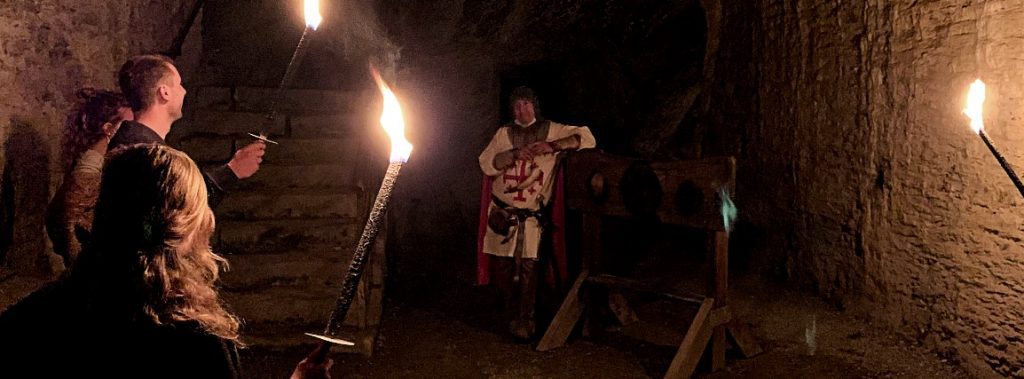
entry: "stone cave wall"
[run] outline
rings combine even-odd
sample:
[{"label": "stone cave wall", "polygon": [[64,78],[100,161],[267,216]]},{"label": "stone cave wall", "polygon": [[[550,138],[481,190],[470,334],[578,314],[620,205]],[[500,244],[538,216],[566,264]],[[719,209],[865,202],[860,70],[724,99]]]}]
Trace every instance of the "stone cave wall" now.
[{"label": "stone cave wall", "polygon": [[114,89],[116,71],[127,57],[138,53],[167,51],[176,36],[193,2],[162,0],[136,1],[67,1],[37,0],[33,1],[9,1],[0,6],[0,73],[0,137],[0,171],[4,172],[0,191],[0,254],[7,269],[23,273],[50,274],[60,269],[61,263],[49,250],[43,226],[43,213],[51,195],[63,175],[60,163],[60,144],[63,122],[74,102],[76,90],[84,86]]},{"label": "stone cave wall", "polygon": [[1024,162],[1024,59],[1024,5],[1017,1],[954,1],[896,2],[869,0],[834,2],[794,0],[757,2],[760,26],[755,33],[754,61],[759,79],[759,120],[741,132],[744,143],[739,194],[749,227],[761,234],[765,268],[812,287],[840,305],[870,314],[947,357],[961,362],[979,376],[1024,375],[1024,254],[1023,201],[961,112],[969,83],[980,76],[989,86],[986,114],[989,134],[1011,163]]}]

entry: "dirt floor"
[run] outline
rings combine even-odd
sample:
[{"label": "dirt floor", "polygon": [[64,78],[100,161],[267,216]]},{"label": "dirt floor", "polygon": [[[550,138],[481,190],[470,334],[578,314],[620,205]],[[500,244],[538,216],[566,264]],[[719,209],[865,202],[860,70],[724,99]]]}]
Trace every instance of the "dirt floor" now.
[{"label": "dirt floor", "polygon": [[[513,341],[500,324],[491,289],[466,286],[457,286],[421,293],[406,290],[401,298],[390,301],[386,308],[374,354],[370,357],[354,354],[335,354],[334,377],[365,378],[632,378],[661,377],[667,369],[694,309],[658,300],[630,297],[630,303],[640,317],[641,322],[625,327],[610,323],[592,327],[591,337],[572,336],[566,346],[545,353],[533,351],[532,345]],[[758,337],[765,352],[753,358],[742,359],[731,353],[726,369],[710,374],[705,361],[699,369],[698,377],[717,378],[969,378],[968,374],[957,366],[890,332],[837,310],[816,297],[755,278],[733,278],[731,302],[734,313]],[[296,363],[315,346],[298,332],[286,349],[248,348],[242,351],[244,370],[248,378],[286,378]],[[4,308],[41,284],[42,280],[6,274],[0,277],[0,308]]]},{"label": "dirt floor", "polygon": [[[450,284],[432,287],[420,285],[404,288],[391,287],[392,298],[387,305],[373,357],[352,354],[335,354],[334,377],[361,378],[629,378],[663,377],[692,315],[695,307],[629,295],[629,301],[641,322],[624,327],[608,322],[594,322],[590,337],[572,336],[566,346],[547,352],[535,352],[530,344],[513,342],[501,324],[492,288]],[[765,353],[745,360],[731,354],[726,369],[709,374],[706,362],[698,369],[698,377],[717,378],[969,378],[967,373],[955,365],[895,334],[839,311],[817,297],[754,277],[733,276],[731,302],[734,314],[759,338]],[[293,340],[286,341],[284,349],[248,348],[242,351],[244,371],[249,378],[284,378],[314,345],[297,331]],[[0,273],[0,310],[43,284],[43,280]],[[243,329],[243,336],[250,333],[256,339],[257,330]]]},{"label": "dirt floor", "polygon": [[[662,302],[634,298],[630,300],[643,321],[628,327],[605,326],[588,338],[573,336],[565,347],[544,353],[533,351],[531,345],[513,342],[496,324],[497,316],[487,304],[488,291],[476,287],[456,291],[435,304],[421,299],[404,299],[388,305],[374,356],[369,358],[358,355],[335,355],[334,377],[372,378],[642,378],[663,376],[681,339],[687,315]],[[749,359],[741,359],[731,355],[726,369],[712,374],[703,363],[697,376],[709,378],[969,378],[965,371],[904,339],[836,310],[816,297],[758,280],[734,280],[732,299],[733,312],[759,337],[765,353]],[[250,377],[283,378],[313,345],[278,351],[250,349],[242,352],[246,371]],[[484,304],[473,310],[468,304]]]}]

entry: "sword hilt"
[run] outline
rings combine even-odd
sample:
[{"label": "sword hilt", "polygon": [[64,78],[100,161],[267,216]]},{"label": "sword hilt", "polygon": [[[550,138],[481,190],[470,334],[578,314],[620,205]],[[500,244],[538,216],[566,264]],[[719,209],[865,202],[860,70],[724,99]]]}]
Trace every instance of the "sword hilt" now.
[{"label": "sword hilt", "polygon": [[328,354],[331,350],[332,344],[325,341],[322,341],[314,351],[312,355],[314,364],[319,364],[323,363],[327,358]]},{"label": "sword hilt", "polygon": [[354,343],[346,340],[330,337],[323,335],[309,333],[305,333],[306,335],[320,340],[320,343],[317,348],[311,355],[313,358],[315,363],[322,363],[326,358],[331,349],[331,347],[335,345],[348,346],[354,346]]}]

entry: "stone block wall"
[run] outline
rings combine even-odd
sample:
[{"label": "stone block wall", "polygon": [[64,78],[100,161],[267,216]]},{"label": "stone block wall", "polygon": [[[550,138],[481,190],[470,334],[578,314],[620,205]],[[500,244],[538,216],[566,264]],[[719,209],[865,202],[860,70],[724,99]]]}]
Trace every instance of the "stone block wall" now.
[{"label": "stone block wall", "polygon": [[5,266],[15,272],[44,274],[60,269],[60,262],[52,254],[46,255],[48,244],[43,227],[43,212],[52,192],[59,183],[63,174],[59,165],[61,126],[74,101],[75,91],[84,86],[114,89],[116,71],[127,57],[136,53],[165,51],[169,48],[192,2],[164,0],[132,1],[74,1],[35,0],[3,2],[0,6],[0,81],[0,88],[0,169],[3,173],[0,209],[0,257],[6,256]]},{"label": "stone block wall", "polygon": [[1024,228],[1024,202],[961,113],[969,83],[979,76],[989,84],[986,112],[989,134],[1011,163],[1024,162],[1024,32],[1024,4],[1018,1],[951,1],[897,2],[869,0],[834,2],[800,1],[761,1],[755,5],[760,25],[754,36],[754,62],[757,68],[760,122],[746,126],[741,136],[746,141],[738,201],[750,222],[765,235],[765,264],[814,288],[843,306],[851,306],[891,325],[950,358],[957,359],[981,377],[1024,375]]}]

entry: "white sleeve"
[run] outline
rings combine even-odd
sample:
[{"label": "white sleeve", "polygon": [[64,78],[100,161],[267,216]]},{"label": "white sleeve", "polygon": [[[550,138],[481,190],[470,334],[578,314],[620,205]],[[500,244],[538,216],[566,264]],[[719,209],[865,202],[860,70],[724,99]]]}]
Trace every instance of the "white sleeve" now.
[{"label": "white sleeve", "polygon": [[104,155],[89,148],[88,150],[84,151],[77,161],[72,171],[98,174],[101,172],[104,161]]},{"label": "white sleeve", "polygon": [[580,136],[580,145],[579,149],[586,149],[596,147],[596,140],[587,126],[574,126],[551,122],[547,141],[554,141],[574,135]]},{"label": "white sleeve", "polygon": [[479,156],[479,164],[484,174],[488,176],[498,176],[502,171],[494,167],[494,158],[498,154],[512,149],[511,141],[508,139],[507,134],[506,127],[502,127],[497,131],[488,145]]}]

